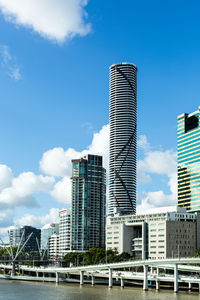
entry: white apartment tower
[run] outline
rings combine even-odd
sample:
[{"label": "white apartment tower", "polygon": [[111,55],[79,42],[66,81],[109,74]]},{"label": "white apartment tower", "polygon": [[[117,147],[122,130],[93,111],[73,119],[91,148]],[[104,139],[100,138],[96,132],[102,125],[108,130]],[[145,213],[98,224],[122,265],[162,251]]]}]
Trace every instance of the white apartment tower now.
[{"label": "white apartment tower", "polygon": [[68,209],[64,209],[59,212],[59,255],[60,257],[64,257],[70,250],[70,243],[71,225],[71,211]]},{"label": "white apartment tower", "polygon": [[136,135],[137,113],[137,68],[134,64],[128,63],[118,63],[120,64],[115,64],[110,67],[110,154],[109,177],[109,215],[113,215],[116,213],[123,215],[132,214],[136,214]]}]

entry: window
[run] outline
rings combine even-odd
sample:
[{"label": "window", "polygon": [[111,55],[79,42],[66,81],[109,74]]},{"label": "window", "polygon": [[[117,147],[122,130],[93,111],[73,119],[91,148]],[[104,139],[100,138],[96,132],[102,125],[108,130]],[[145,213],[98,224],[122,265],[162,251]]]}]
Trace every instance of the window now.
[{"label": "window", "polygon": [[118,230],[117,232],[114,232],[114,234],[119,234]]},{"label": "window", "polygon": [[152,240],[149,242],[153,243],[156,243],[156,240]]},{"label": "window", "polygon": [[156,246],[150,246],[150,248],[156,248]]},{"label": "window", "polygon": [[156,229],[152,229],[149,231],[153,232],[156,232]]},{"label": "window", "polygon": [[163,229],[158,229],[159,232],[163,232],[165,230]]},{"label": "window", "polygon": [[164,242],[164,240],[160,240],[157,242]]},{"label": "window", "polygon": [[111,242],[107,242],[108,245],[109,243],[109,245],[113,243]]},{"label": "window", "polygon": [[158,248],[164,248],[164,246],[158,246]]},{"label": "window", "polygon": [[112,234],[112,232],[107,232],[107,234]]},{"label": "window", "polygon": [[159,223],[158,226],[164,226],[164,223]]},{"label": "window", "polygon": [[159,234],[158,237],[164,237],[164,234]]},{"label": "window", "polygon": [[156,237],[156,235],[150,235],[150,237]]},{"label": "window", "polygon": [[114,237],[114,239],[119,239],[118,235],[117,237]]}]

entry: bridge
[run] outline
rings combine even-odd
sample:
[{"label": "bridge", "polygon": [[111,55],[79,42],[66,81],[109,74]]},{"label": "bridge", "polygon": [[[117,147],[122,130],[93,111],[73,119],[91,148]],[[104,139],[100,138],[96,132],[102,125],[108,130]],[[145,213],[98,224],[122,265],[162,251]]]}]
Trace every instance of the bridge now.
[{"label": "bridge", "polygon": [[[179,287],[179,283],[187,283],[190,290],[193,284],[198,285],[199,290],[200,292],[200,258],[173,258],[173,259],[130,261],[123,262],[83,266],[63,267],[32,267],[24,265],[18,265],[18,270],[21,276],[16,276],[13,272],[13,265],[0,264],[0,269],[5,270],[11,270],[12,274],[10,278],[17,279],[29,278],[24,274],[34,274],[36,279],[45,281],[45,276],[49,278],[50,273],[53,276],[51,281],[59,282],[62,276],[79,275],[81,285],[83,285],[86,276],[90,278],[93,285],[95,284],[95,278],[104,278],[108,279],[108,285],[110,289],[113,285],[113,279],[121,281],[121,287],[124,287],[124,280],[134,280],[143,281],[143,290],[148,290],[149,282],[154,282],[157,290],[160,290],[160,283],[172,282],[174,287],[174,292],[178,292]],[[160,269],[173,270],[173,274],[160,273]],[[131,268],[135,268],[136,271],[124,271]],[[187,274],[179,275],[179,270],[182,273],[186,272]],[[188,273],[192,273],[189,276]]]}]

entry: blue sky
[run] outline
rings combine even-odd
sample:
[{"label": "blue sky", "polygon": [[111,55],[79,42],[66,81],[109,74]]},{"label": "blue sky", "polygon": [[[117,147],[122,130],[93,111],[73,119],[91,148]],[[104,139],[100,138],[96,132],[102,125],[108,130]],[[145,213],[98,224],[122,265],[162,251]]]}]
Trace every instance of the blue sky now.
[{"label": "blue sky", "polygon": [[[31,0],[28,7],[25,0],[15,0],[16,4],[9,4],[7,0],[0,0],[0,129],[0,163],[12,169],[12,179],[2,187],[6,188],[13,187],[13,182],[21,173],[33,172],[34,176],[48,177],[48,186],[40,188],[30,188],[29,198],[35,197],[35,205],[30,199],[21,201],[12,198],[13,207],[6,204],[6,200],[2,200],[4,213],[0,217],[0,225],[5,228],[14,224],[20,224],[25,215],[32,225],[51,220],[48,216],[50,208],[61,208],[66,206],[63,200],[59,202],[49,195],[56,183],[69,178],[69,155],[63,152],[72,147],[79,153],[91,145],[94,133],[101,132],[102,126],[108,124],[109,104],[109,66],[114,63],[125,61],[136,63],[138,70],[138,129],[140,170],[142,178],[138,188],[138,205],[141,201],[148,207],[162,205],[166,202],[175,203],[175,186],[176,118],[179,113],[196,111],[199,105],[200,49],[200,21],[199,17],[200,5],[198,1],[151,1],[143,0],[109,1],[57,0]],[[47,167],[48,159],[43,169],[38,165],[44,153],[59,147],[64,151],[53,153],[50,162],[54,165],[58,155],[68,166],[62,174]],[[152,161],[156,154],[161,158],[156,167]],[[62,200],[68,192],[62,186],[59,195],[63,192]],[[10,217],[9,222],[4,220],[7,213]],[[99,148],[95,144],[91,149]],[[103,137],[108,133],[103,132]]]}]

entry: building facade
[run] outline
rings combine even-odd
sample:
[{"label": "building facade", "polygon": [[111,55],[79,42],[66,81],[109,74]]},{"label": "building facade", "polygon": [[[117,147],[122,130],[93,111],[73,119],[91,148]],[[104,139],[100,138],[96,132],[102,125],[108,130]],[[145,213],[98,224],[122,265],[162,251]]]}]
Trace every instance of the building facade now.
[{"label": "building facade", "polygon": [[51,236],[57,234],[58,236],[59,232],[59,224],[55,223],[50,223],[52,224],[46,224],[41,230],[41,250],[46,251],[48,255],[49,253],[49,240]]},{"label": "building facade", "polygon": [[189,114],[183,114],[178,117],[178,126],[177,130],[178,140],[178,205],[186,208],[188,212],[193,212],[200,211],[200,154],[200,125],[199,121],[200,113],[200,107],[199,110],[193,113]]},{"label": "building facade", "polygon": [[40,249],[41,237],[41,230],[33,227],[31,226],[24,226],[21,228],[17,229],[13,229],[9,231],[10,242],[11,246],[18,246],[21,242],[21,246],[23,245],[28,238],[31,233],[32,233],[31,237],[30,238],[23,249],[23,251],[28,252],[37,252],[39,251],[38,246]]},{"label": "building facade", "polygon": [[144,215],[140,215],[108,217],[106,228],[106,250],[115,250],[120,253],[127,252],[132,255],[134,259],[162,259],[176,257],[186,257],[194,253],[199,246],[200,240],[200,216],[196,213],[187,213],[185,208],[180,207],[178,208],[172,208],[170,212],[168,208],[165,212],[165,209],[158,209]]},{"label": "building facade", "polygon": [[64,209],[59,212],[59,257],[63,257],[70,251],[71,247],[71,211],[68,209]]},{"label": "building facade", "polygon": [[87,155],[80,159],[72,160],[72,216],[71,239],[71,251],[85,251],[91,248],[105,248],[105,225],[106,203],[106,172],[103,167],[102,156],[94,155]]},{"label": "building facade", "polygon": [[58,260],[59,256],[59,235],[57,234],[53,234],[49,239],[49,258],[53,260]]},{"label": "building facade", "polygon": [[136,210],[136,153],[137,109],[137,69],[135,65],[128,63],[121,63],[110,66],[110,149],[109,172],[109,214],[112,215],[116,213],[125,214],[135,214]]}]

